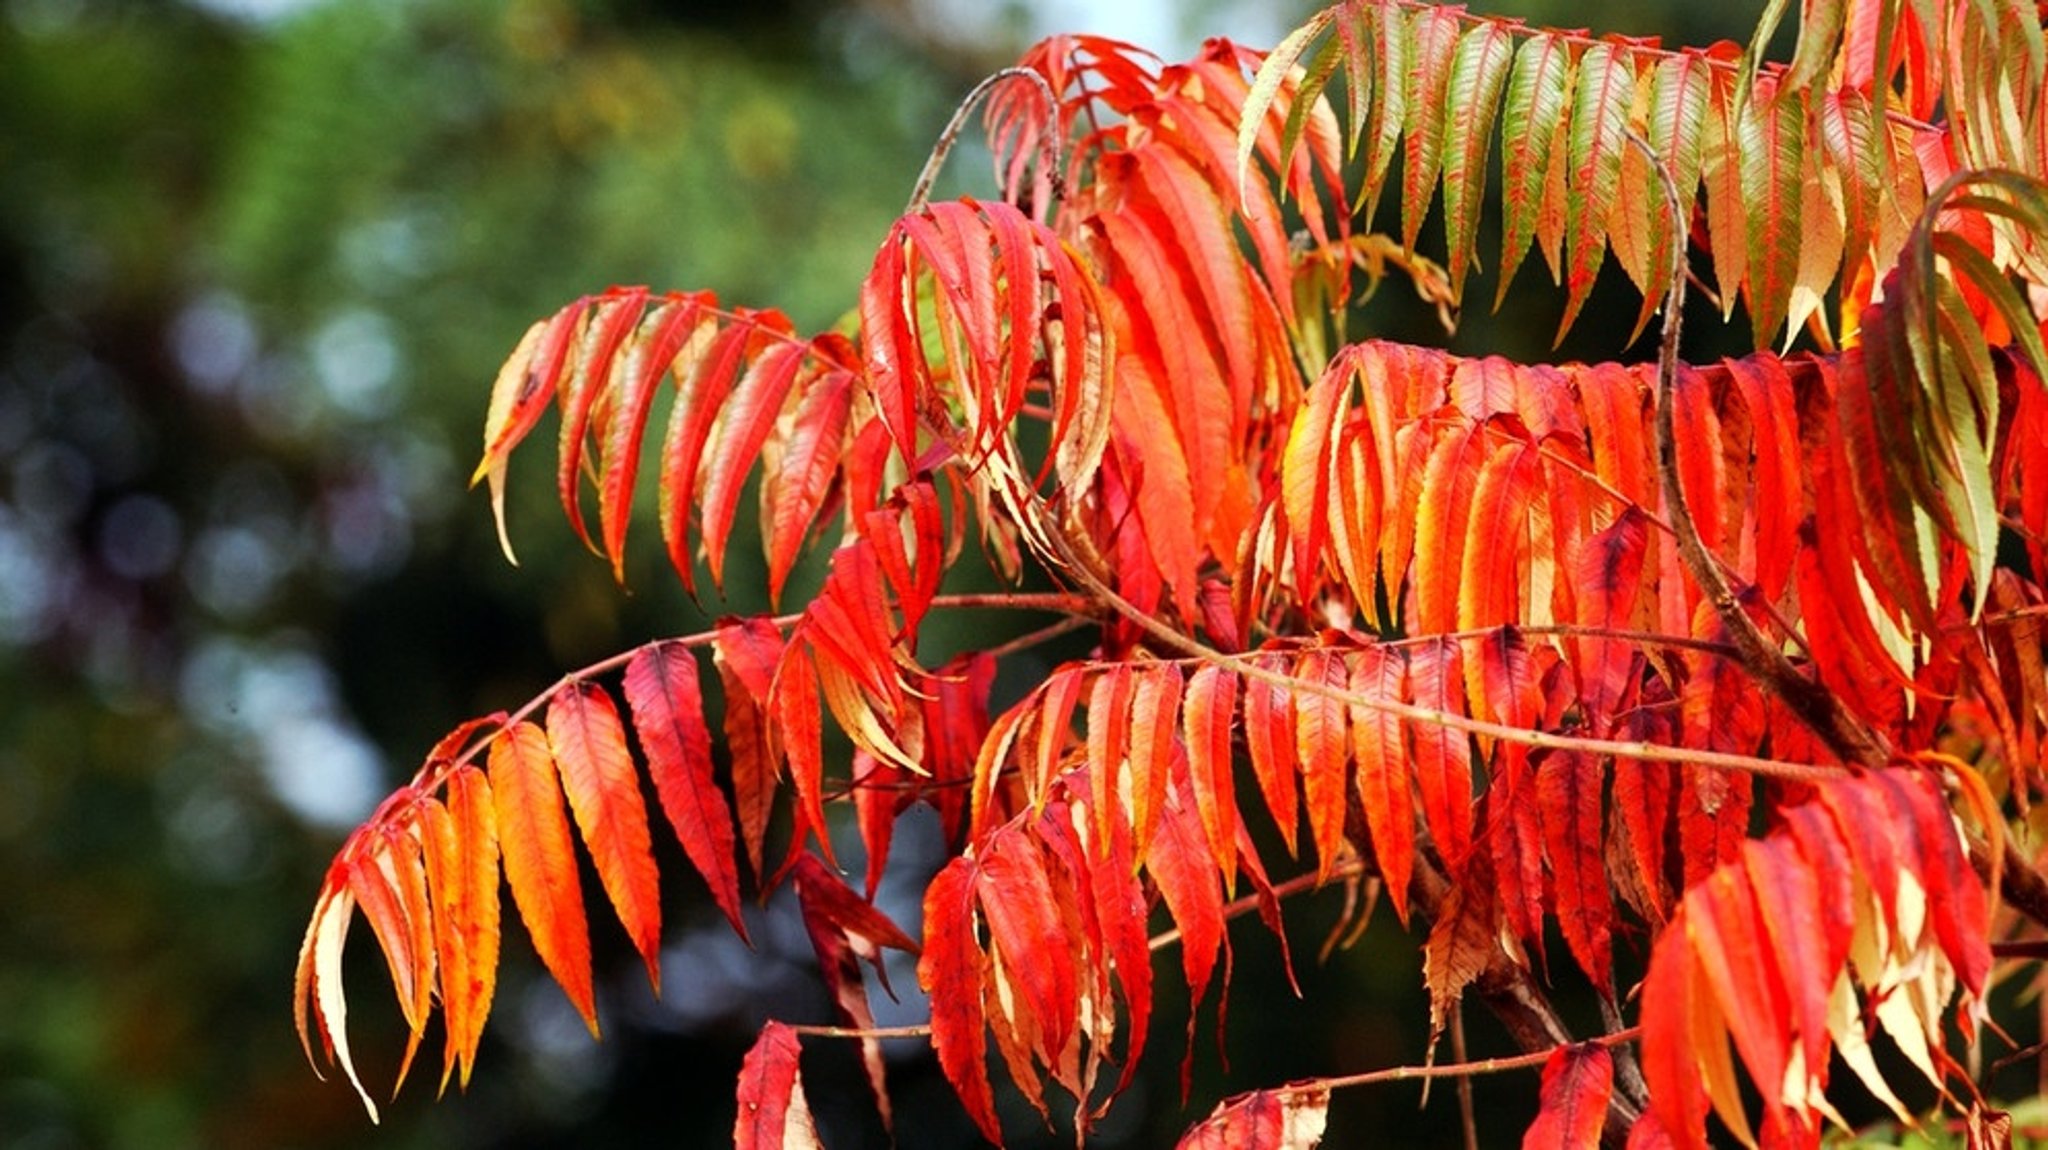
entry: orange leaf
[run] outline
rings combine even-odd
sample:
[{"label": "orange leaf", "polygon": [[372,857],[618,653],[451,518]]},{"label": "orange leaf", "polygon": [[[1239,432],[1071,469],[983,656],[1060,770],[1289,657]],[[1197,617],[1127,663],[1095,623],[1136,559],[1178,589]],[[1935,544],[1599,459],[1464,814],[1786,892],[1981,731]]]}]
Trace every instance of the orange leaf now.
[{"label": "orange leaf", "polygon": [[851,371],[828,370],[808,382],[796,407],[786,440],[780,444],[779,465],[763,469],[761,522],[767,554],[770,602],[779,604],[782,589],[833,483],[844,451],[855,379]]},{"label": "orange leaf", "polygon": [[517,907],[544,965],[560,984],[594,1035],[598,1032],[593,992],[589,940],[576,859],[556,768],[545,733],[532,723],[520,722],[503,730],[491,744],[488,767],[505,873]]},{"label": "orange leaf", "polygon": [[579,349],[578,361],[561,392],[562,419],[558,457],[558,491],[567,519],[586,546],[592,545],[582,515],[579,486],[585,446],[592,412],[609,379],[618,350],[639,323],[650,294],[645,287],[609,290],[600,300],[588,346]]},{"label": "orange leaf", "polygon": [[708,467],[701,498],[702,528],[708,568],[716,585],[722,585],[726,544],[744,480],[758,459],[808,354],[808,346],[779,342],[765,351],[735,387],[716,438],[710,443]]},{"label": "orange leaf", "polygon": [[740,915],[733,815],[715,781],[710,736],[703,715],[696,660],[682,643],[660,642],[639,649],[627,666],[623,685],[633,721],[660,804],[689,860],[706,882],[714,901],[743,940],[748,936]]},{"label": "orange leaf", "polygon": [[659,488],[662,531],[671,561],[686,589],[694,593],[694,558],[689,533],[690,518],[700,513],[700,469],[714,423],[730,393],[758,330],[755,316],[744,313],[717,333],[678,383],[678,395],[664,435]]},{"label": "orange leaf", "polygon": [[[1299,772],[1310,826],[1316,848],[1318,882],[1326,881],[1344,846],[1344,830],[1350,795],[1348,774],[1350,751],[1347,727],[1347,704],[1328,695],[1302,690],[1294,693],[1295,761]],[[1348,676],[1343,657],[1327,649],[1313,649],[1304,655],[1294,673],[1305,684],[1341,691],[1347,686]]]},{"label": "orange leaf", "polygon": [[704,310],[716,304],[710,294],[686,295],[671,293],[664,300],[657,320],[649,320],[653,331],[631,353],[615,362],[609,417],[601,430],[599,512],[604,551],[611,560],[615,579],[623,580],[624,546],[646,424],[662,377],[669,372],[684,347],[709,320]]},{"label": "orange leaf", "polygon": [[1197,670],[1188,683],[1183,709],[1183,725],[1192,795],[1213,855],[1221,869],[1226,887],[1235,888],[1237,858],[1235,832],[1239,823],[1232,767],[1232,740],[1238,681],[1236,674],[1213,664],[1205,664]]},{"label": "orange leaf", "polygon": [[1425,466],[1419,500],[1415,505],[1415,562],[1410,577],[1417,633],[1445,633],[1457,629],[1457,609],[1468,522],[1472,514],[1477,477],[1483,462],[1484,438],[1472,424],[1462,424],[1439,435]]},{"label": "orange leaf", "polygon": [[817,1150],[821,1145],[803,1090],[799,1065],[800,1044],[795,1032],[783,1023],[771,1020],[764,1025],[759,1038],[744,1058],[737,1089],[738,1110],[734,1130],[734,1150]]},{"label": "orange leaf", "polygon": [[[1245,683],[1244,726],[1253,770],[1268,807],[1290,855],[1295,853],[1299,814],[1297,794],[1296,742],[1293,728],[1295,713],[1289,688],[1256,678]],[[1270,653],[1259,656],[1256,664],[1266,670],[1283,672],[1288,668],[1284,657]]]},{"label": "orange leaf", "polygon": [[1503,443],[1485,462],[1472,491],[1472,505],[1456,588],[1456,627],[1464,631],[1506,624],[1522,617],[1521,593],[1532,558],[1526,533],[1534,515],[1532,505],[1543,498],[1541,457],[1536,446],[1525,442]]},{"label": "orange leaf", "polygon": [[441,817],[430,818],[426,842],[431,894],[435,902],[436,942],[441,958],[440,987],[450,1064],[460,1063],[460,1084],[467,1086],[494,995],[500,946],[500,857],[495,809],[488,777],[474,766],[465,766],[448,778],[448,800]]},{"label": "orange leaf", "polygon": [[[1399,719],[1386,711],[1354,705],[1349,716],[1359,800],[1371,835],[1373,851],[1398,918],[1408,923],[1409,889],[1415,852],[1413,797]],[[1362,651],[1350,679],[1351,690],[1391,704],[1406,699],[1406,660],[1400,649],[1376,645]]]},{"label": "orange leaf", "polygon": [[1134,835],[1134,849],[1139,859],[1144,857],[1160,814],[1174,753],[1183,686],[1180,670],[1176,664],[1161,662],[1144,668],[1137,674],[1131,706],[1129,762],[1132,806],[1130,817]]},{"label": "orange leaf", "polygon": [[660,899],[658,879],[638,776],[626,745],[624,728],[609,694],[590,683],[571,683],[551,698],[547,718],[548,738],[575,821],[595,863],[601,883],[648,970],[651,985],[659,992]]},{"label": "orange leaf", "polygon": [[[1409,737],[1425,823],[1439,852],[1455,875],[1461,872],[1471,844],[1472,812],[1471,758],[1467,736],[1434,723],[1418,721],[1410,724]],[[1409,688],[1413,704],[1449,715],[1464,715],[1465,704],[1459,647],[1451,640],[1440,640],[1415,647],[1410,661]]]}]

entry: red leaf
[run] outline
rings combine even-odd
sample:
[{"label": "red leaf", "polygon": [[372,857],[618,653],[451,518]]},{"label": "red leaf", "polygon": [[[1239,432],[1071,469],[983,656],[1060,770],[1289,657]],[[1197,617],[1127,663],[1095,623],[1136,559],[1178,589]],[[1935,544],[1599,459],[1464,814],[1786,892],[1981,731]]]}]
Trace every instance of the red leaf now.
[{"label": "red leaf", "polygon": [[1612,1060],[1607,1049],[1586,1044],[1556,1048],[1546,1062],[1542,1076],[1539,1113],[1523,1137],[1523,1150],[1591,1150],[1598,1146],[1612,1090]]},{"label": "red leaf", "polygon": [[989,930],[990,949],[1012,981],[1011,990],[1022,997],[1037,1025],[1036,1044],[1037,1054],[1047,1062],[1059,1057],[1081,1013],[1075,954],[1079,940],[1068,936],[1050,875],[1037,843],[1025,834],[1014,832],[999,834],[981,860],[974,891]]},{"label": "red leaf", "polygon": [[550,701],[547,718],[548,737],[576,823],[596,865],[603,886],[647,968],[651,984],[659,991],[660,898],[658,880],[638,777],[626,745],[624,729],[609,695],[590,683],[577,683],[564,686]]},{"label": "red leaf", "polygon": [[1602,992],[1611,992],[1610,932],[1614,919],[1604,862],[1604,839],[1601,810],[1605,773],[1600,759],[1580,752],[1555,752],[1545,757],[1537,771],[1537,796],[1546,848],[1553,874],[1557,916],[1562,935],[1582,969]]},{"label": "red leaf", "polygon": [[821,1145],[802,1087],[799,1064],[800,1044],[795,1032],[783,1023],[771,1020],[765,1024],[759,1037],[743,1061],[737,1089],[738,1110],[734,1130],[734,1150],[816,1150]]},{"label": "red leaf", "polygon": [[1718,1034],[1702,1036],[1695,1033],[1695,998],[1707,998],[1712,992],[1700,983],[1697,967],[1691,958],[1691,945],[1681,926],[1667,926],[1657,938],[1642,988],[1642,1062],[1652,1106],[1667,1140],[1681,1150],[1706,1150],[1705,1123],[1709,1103],[1694,1044],[1703,1039],[1717,1046],[1720,1058],[1725,1059],[1725,1038]]},{"label": "red leaf", "polygon": [[1608,1118],[1608,1097],[1614,1093],[1614,1058],[1600,1046],[1562,1046],[1550,1052],[1550,1059],[1542,1067],[1542,1098],[1527,1134],[1522,1135],[1522,1150],[1590,1150],[1599,1145],[1599,1130]]},{"label": "red leaf", "polygon": [[[1632,503],[1609,526],[1583,542],[1576,561],[1579,623],[1590,628],[1628,629],[1633,621],[1647,545],[1647,515]],[[1593,733],[1602,737],[1610,730],[1626,690],[1633,660],[1632,645],[1617,639],[1587,638],[1578,641],[1579,695]]]},{"label": "red leaf", "polygon": [[985,1063],[987,1019],[982,995],[988,961],[976,937],[975,895],[977,864],[973,859],[959,856],[942,868],[927,887],[923,910],[924,946],[918,966],[919,983],[929,996],[933,1045],[944,1074],[985,1138],[1000,1144],[1002,1140]]},{"label": "red leaf", "polygon": [[1169,786],[1166,806],[1146,864],[1180,932],[1183,965],[1193,1005],[1204,997],[1224,935],[1223,905],[1215,867],[1204,842],[1199,817],[1180,785]]},{"label": "red leaf", "polygon": [[768,561],[770,603],[779,603],[781,591],[832,485],[844,450],[855,378],[849,370],[829,370],[809,381],[797,405],[786,440],[780,446],[778,465],[763,470],[761,523]]},{"label": "red leaf", "polygon": [[748,938],[740,913],[733,815],[715,781],[710,736],[703,715],[696,660],[687,647],[675,642],[660,642],[639,649],[629,663],[624,676],[624,691],[660,804],[688,858],[708,885],[713,899],[742,939]]},{"label": "red leaf", "polygon": [[[886,992],[889,988],[880,948],[890,947],[914,953],[917,945],[869,902],[861,900],[817,857],[807,852],[797,856],[791,870],[806,930],[818,957],[820,969],[844,1026],[873,1030],[875,1023],[858,962],[869,962]],[[886,1129],[893,1123],[879,1038],[867,1036],[860,1038],[863,1067]]]},{"label": "red leaf", "polygon": [[836,863],[823,807],[824,765],[818,678],[811,660],[799,656],[785,659],[776,679],[764,713],[777,735],[797,796],[791,843],[792,853],[801,849],[806,836],[814,832],[825,855]]},{"label": "red leaf", "polygon": [[725,549],[743,482],[756,463],[809,352],[805,344],[777,343],[764,352],[738,383],[721,422],[720,433],[710,445],[708,467],[700,503],[707,566],[715,584],[722,585]]},{"label": "red leaf", "polygon": [[784,645],[779,629],[765,618],[721,619],[714,633],[713,651],[724,689],[724,732],[730,757],[734,805],[738,825],[754,875],[763,879],[763,842],[782,768],[781,752],[767,718],[766,706]]},{"label": "red leaf", "polygon": [[505,872],[516,906],[542,960],[595,1035],[597,1031],[587,926],[576,859],[555,765],[546,736],[535,724],[521,722],[505,729],[491,744],[488,767]]}]

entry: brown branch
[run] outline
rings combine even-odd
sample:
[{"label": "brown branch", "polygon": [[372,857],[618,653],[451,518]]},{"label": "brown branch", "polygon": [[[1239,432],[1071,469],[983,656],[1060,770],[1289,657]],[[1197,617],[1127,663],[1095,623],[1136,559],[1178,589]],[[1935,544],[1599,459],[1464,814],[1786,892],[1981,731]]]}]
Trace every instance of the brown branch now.
[{"label": "brown branch", "polygon": [[[1401,1066],[1351,1075],[1302,1080],[1273,1089],[1273,1093],[1315,1093],[1350,1087],[1390,1082],[1448,1078],[1461,1079],[1511,1071],[1541,1068],[1554,1051],[1547,1049],[1519,1055],[1498,1057],[1457,1063]],[[1579,1043],[1566,1044],[1608,1048],[1633,1041],[1640,1037],[1640,1026],[1623,1031],[1597,1036]]]},{"label": "brown branch", "polygon": [[789,1030],[801,1036],[847,1039],[899,1039],[918,1038],[929,1039],[932,1030],[928,1023],[885,1027],[850,1027],[802,1024],[786,1024]]},{"label": "brown branch", "polygon": [[[1274,899],[1289,897],[1304,890],[1316,889],[1333,879],[1345,878],[1364,873],[1366,868],[1362,862],[1355,860],[1332,867],[1328,875],[1320,876],[1312,872],[1302,874],[1271,887],[1269,893]],[[1222,916],[1226,922],[1258,907],[1261,895],[1256,893],[1241,897],[1225,905]],[[1180,941],[1181,932],[1177,926],[1150,937],[1148,948],[1155,952]]]},{"label": "brown branch", "polygon": [[1673,414],[1686,283],[1686,250],[1676,238],[1680,212],[1678,191],[1667,166],[1647,141],[1631,130],[1627,140],[1644,154],[1658,177],[1674,232],[1673,261],[1667,280],[1656,392],[1655,433],[1657,465],[1672,527],[1678,539],[1682,559],[1739,650],[1744,670],[1781,701],[1843,762],[1866,767],[1882,767],[1891,755],[1881,736],[1850,712],[1835,693],[1799,672],[1777,647],[1770,643],[1750,617],[1702,540],[1685,498],[1678,467]]}]

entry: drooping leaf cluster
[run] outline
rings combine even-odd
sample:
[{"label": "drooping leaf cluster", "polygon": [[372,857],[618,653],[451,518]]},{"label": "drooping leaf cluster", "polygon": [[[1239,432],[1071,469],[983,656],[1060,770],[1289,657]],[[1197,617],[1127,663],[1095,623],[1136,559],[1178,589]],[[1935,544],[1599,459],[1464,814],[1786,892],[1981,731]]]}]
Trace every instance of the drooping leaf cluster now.
[{"label": "drooping leaf cluster", "polygon": [[[1833,1056],[1904,1113],[1868,1051],[1880,1030],[1939,1088],[1970,1087],[1944,1027],[1971,1034],[1988,985],[1993,897],[2009,863],[2003,814],[2036,801],[2048,702],[2041,623],[2048,542],[2048,397],[2033,297],[2048,209],[2039,17],[2012,3],[1808,3],[1791,65],[1761,67],[1740,52],[1562,33],[1392,0],[1333,7],[1265,55],[1218,41],[1180,65],[1095,37],[1047,40],[990,97],[998,197],[913,205],[883,240],[846,333],[800,337],[775,313],[728,309],[710,297],[612,288],[534,325],[497,378],[479,470],[500,513],[509,457],[550,409],[559,410],[558,492],[579,535],[594,492],[600,549],[620,571],[643,449],[658,441],[659,527],[686,588],[703,561],[715,584],[751,484],[774,596],[811,544],[831,546],[823,587],[797,611],[651,644],[575,674],[516,714],[467,723],[344,845],[318,901],[299,967],[300,1023],[351,1075],[339,957],[356,911],[371,923],[416,1044],[440,1003],[450,1066],[468,1077],[495,980],[501,870],[542,960],[596,1029],[576,839],[657,985],[658,903],[642,777],[736,930],[742,891],[792,882],[843,1023],[872,1031],[858,964],[887,947],[918,951],[936,1057],[984,1135],[999,1142],[992,1064],[1044,1115],[1061,1087],[1084,1127],[1131,1077],[1152,1023],[1151,930],[1170,921],[1193,1000],[1213,984],[1239,889],[1281,938],[1279,870],[1377,883],[1401,920],[1427,922],[1423,970],[1439,1032],[1455,1003],[1505,985],[1540,1014],[1550,928],[1616,1017],[1635,1003],[1644,1081],[1614,1069],[1621,1029],[1589,1045],[1549,1041],[1533,1145],[1586,1145],[1608,1126],[1640,1145],[1702,1145],[1709,1113],[1744,1141],[1801,1146],[1820,1137]],[[1568,326],[1609,253],[1644,291],[1643,320],[1667,304],[1673,260],[1699,259],[1764,344],[1809,327],[1825,350],[1694,365],[1522,364],[1343,336],[1355,289],[1413,250],[1441,185],[1450,293],[1463,291],[1498,139],[1503,291],[1532,244],[1565,288]],[[1063,592],[1012,599],[1096,626],[1097,647],[992,712],[996,651],[924,667],[917,638],[971,529],[999,571],[1045,570]],[[935,806],[955,855],[928,887],[921,942],[906,936],[836,876],[828,807],[849,800],[872,896],[906,805]],[[771,1023],[742,1071],[741,1143],[808,1145],[795,1032]],[[1189,1145],[1309,1146],[1321,1136],[1327,1085],[1246,1094],[1189,1132]],[[1398,170],[1399,244],[1362,230]],[[721,773],[698,682],[722,685]],[[1620,939],[1651,953],[1641,987],[1621,984]],[[825,715],[855,747],[849,763],[826,761]],[[864,1063],[888,1114],[875,1037]],[[768,841],[786,792],[792,833]]]}]

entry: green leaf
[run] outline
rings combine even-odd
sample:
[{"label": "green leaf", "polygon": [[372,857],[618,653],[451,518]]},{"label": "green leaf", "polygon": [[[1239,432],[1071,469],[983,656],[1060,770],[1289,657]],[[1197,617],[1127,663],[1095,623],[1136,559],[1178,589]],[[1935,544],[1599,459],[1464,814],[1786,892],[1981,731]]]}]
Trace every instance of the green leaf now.
[{"label": "green leaf", "polygon": [[1759,348],[1774,341],[1786,318],[1792,292],[1799,275],[1805,168],[1801,156],[1804,139],[1801,102],[1787,94],[1769,94],[1738,109],[1736,122],[1741,192],[1746,225],[1746,283],[1754,340]]},{"label": "green leaf", "polygon": [[1502,112],[1504,224],[1502,256],[1495,308],[1505,299],[1507,289],[1536,232],[1558,127],[1564,122],[1572,69],[1565,44],[1559,37],[1538,34],[1523,42],[1516,55]]},{"label": "green leaf", "polygon": [[1413,51],[1407,74],[1413,87],[1406,104],[1402,128],[1405,138],[1401,235],[1404,250],[1412,251],[1430,204],[1442,163],[1445,119],[1439,110],[1444,104],[1462,99],[1464,94],[1446,89],[1459,43],[1459,12],[1451,7],[1431,6],[1415,10],[1405,32]]},{"label": "green leaf", "polygon": [[1475,26],[1462,37],[1450,69],[1449,90],[1453,95],[1444,108],[1444,211],[1449,275],[1454,296],[1462,299],[1464,277],[1476,254],[1474,247],[1489,155],[1493,145],[1493,126],[1500,110],[1500,96],[1515,54],[1512,39],[1505,28],[1489,21]]},{"label": "green leaf", "polygon": [[[1255,75],[1250,89],[1245,98],[1237,132],[1236,168],[1237,190],[1242,201],[1254,151],[1265,119],[1282,86],[1293,71],[1310,42],[1330,26],[1336,9],[1324,9],[1286,37],[1268,54]],[[1290,152],[1297,133],[1291,133],[1283,140],[1281,166]],[[1318,68],[1326,78],[1333,63],[1325,64],[1326,51],[1318,55]],[[1296,104],[1314,102],[1297,98]]]},{"label": "green leaf", "polygon": [[[1374,214],[1392,156],[1407,117],[1407,81],[1411,71],[1413,29],[1402,17],[1401,9],[1390,5],[1366,8],[1367,39],[1376,47],[1365,136],[1365,172],[1359,200],[1368,227]],[[1361,83],[1366,77],[1353,75],[1353,84]]]},{"label": "green leaf", "polygon": [[[1579,59],[1568,139],[1570,193],[1566,200],[1565,225],[1568,297],[1557,338],[1561,341],[1590,292],[1605,254],[1608,226],[1620,180],[1621,154],[1626,146],[1627,120],[1633,93],[1633,70],[1625,59],[1618,59],[1610,45],[1596,42]],[[1641,209],[1662,210],[1646,204]]]}]

